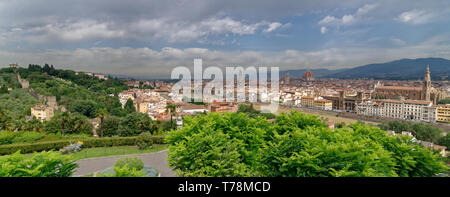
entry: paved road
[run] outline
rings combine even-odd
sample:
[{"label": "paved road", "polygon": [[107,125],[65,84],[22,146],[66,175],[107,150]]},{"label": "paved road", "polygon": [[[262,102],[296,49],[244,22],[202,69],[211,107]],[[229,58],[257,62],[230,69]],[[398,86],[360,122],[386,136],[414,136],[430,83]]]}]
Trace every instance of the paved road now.
[{"label": "paved road", "polygon": [[76,170],[73,176],[80,176],[100,171],[107,168],[112,167],[118,159],[131,156],[135,156],[143,160],[145,166],[146,165],[151,166],[159,171],[161,177],[174,177],[174,172],[168,167],[167,156],[168,158],[167,150],[154,153],[141,154],[114,156],[95,158],[91,158],[80,160],[76,162],[79,166]]}]

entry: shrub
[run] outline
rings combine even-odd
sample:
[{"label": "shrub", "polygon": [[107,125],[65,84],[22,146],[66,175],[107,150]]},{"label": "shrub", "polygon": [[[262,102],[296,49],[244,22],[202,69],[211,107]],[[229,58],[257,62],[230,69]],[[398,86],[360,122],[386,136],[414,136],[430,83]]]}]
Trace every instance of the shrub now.
[{"label": "shrub", "polygon": [[44,138],[45,136],[46,135],[37,132],[29,131],[20,131],[16,132],[6,131],[2,131],[4,132],[0,132],[0,145],[18,143],[32,143],[40,140]]},{"label": "shrub", "polygon": [[3,165],[0,165],[0,177],[70,177],[78,165],[74,162],[70,156],[61,155],[60,153],[49,151],[51,152],[42,152],[35,155],[31,158],[28,158],[18,152],[11,155],[0,157],[0,163]]},{"label": "shrub", "polygon": [[140,150],[151,148],[152,144],[153,146],[153,142],[152,135],[149,133],[142,133],[137,137],[136,144]]},{"label": "shrub", "polygon": [[97,133],[103,132],[103,136],[117,136],[119,135],[118,128],[119,130],[119,125],[121,120],[119,117],[113,116],[106,116],[104,119],[104,127],[102,132],[99,128],[99,130]]},{"label": "shrub", "polygon": [[[14,144],[0,145],[0,155],[12,154],[19,150],[23,153],[28,153],[53,150],[58,150],[78,141],[83,141],[83,148],[104,147],[121,146],[125,146],[136,145],[137,137],[108,137],[106,138],[99,138],[77,139],[66,139],[60,140],[31,143]],[[152,136],[152,141],[158,144],[162,144],[166,142],[165,141],[163,136]]]},{"label": "shrub", "polygon": [[128,166],[125,166],[121,167],[115,167],[108,173],[101,173],[96,176],[99,177],[146,177],[146,173],[143,169],[139,170],[138,170],[134,168],[129,168]]},{"label": "shrub", "polygon": [[440,156],[412,141],[407,137],[389,136],[385,130],[357,123],[338,129],[330,129],[316,117],[302,114],[298,112],[292,112],[278,116],[275,122],[271,124],[265,119],[258,116],[253,118],[241,113],[230,113],[220,114],[214,113],[185,118],[183,128],[171,131],[167,139],[170,144],[168,161],[179,176],[201,176],[224,177],[230,176],[305,177],[342,177],[378,177],[382,176],[393,177],[430,177],[449,170],[440,160]]},{"label": "shrub", "polygon": [[154,144],[165,144],[167,143],[164,136],[152,136],[153,145]]},{"label": "shrub", "polygon": [[151,118],[147,115],[140,113],[134,112],[136,113],[131,113],[129,114],[125,117],[121,119],[120,124],[118,128],[118,132],[120,136],[124,137],[129,136],[136,136],[144,132],[148,132],[152,133],[155,129],[152,125],[153,124]]},{"label": "shrub", "polygon": [[15,133],[13,132],[7,131],[3,131],[1,132],[0,133],[0,145],[9,144],[11,144],[15,136]]},{"label": "shrub", "polygon": [[59,151],[63,154],[69,154],[79,152],[81,149],[83,144],[80,142],[79,142],[72,144],[72,143]]},{"label": "shrub", "polygon": [[29,153],[43,151],[54,150],[58,150],[70,144],[70,140],[57,140],[59,141],[41,142],[30,144],[15,144],[1,145],[0,148],[0,155],[12,154],[20,150],[23,153]]},{"label": "shrub", "polygon": [[114,167],[122,168],[126,166],[131,169],[142,170],[144,166],[144,164],[142,160],[136,157],[128,157],[120,159],[115,163]]},{"label": "shrub", "polygon": [[46,136],[45,135],[37,132],[29,131],[18,131],[20,132],[15,132],[17,133],[12,141],[12,143],[32,143],[42,139]]}]

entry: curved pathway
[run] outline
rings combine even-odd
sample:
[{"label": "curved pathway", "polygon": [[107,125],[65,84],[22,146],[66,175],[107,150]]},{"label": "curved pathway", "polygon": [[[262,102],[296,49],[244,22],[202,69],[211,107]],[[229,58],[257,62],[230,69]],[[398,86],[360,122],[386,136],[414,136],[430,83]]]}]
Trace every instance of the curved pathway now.
[{"label": "curved pathway", "polygon": [[73,176],[81,176],[100,171],[109,167],[112,167],[118,159],[126,157],[135,156],[141,159],[144,163],[144,165],[153,167],[159,171],[161,177],[174,177],[175,173],[168,167],[167,157],[168,158],[167,150],[158,152],[142,154],[123,155],[117,156],[112,156],[104,157],[83,159],[75,162],[80,166],[76,170]]}]

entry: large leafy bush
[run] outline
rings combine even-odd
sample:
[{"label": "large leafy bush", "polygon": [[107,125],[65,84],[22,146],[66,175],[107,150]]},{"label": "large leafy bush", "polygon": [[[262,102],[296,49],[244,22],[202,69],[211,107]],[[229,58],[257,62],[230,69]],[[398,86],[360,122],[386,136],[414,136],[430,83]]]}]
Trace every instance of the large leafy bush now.
[{"label": "large leafy bush", "polygon": [[115,163],[115,167],[123,168],[124,166],[128,166],[130,168],[139,170],[143,169],[144,165],[143,161],[140,159],[136,157],[128,157],[120,159]]},{"label": "large leafy bush", "polygon": [[19,151],[14,154],[0,157],[0,177],[70,177],[73,173],[77,166],[70,156],[62,155],[60,153],[49,151],[51,152],[42,152],[35,155],[31,158],[21,155]]},{"label": "large leafy bush", "polygon": [[142,149],[147,149],[152,147],[153,143],[152,135],[150,133],[146,132],[144,133],[142,133],[137,137],[136,144],[137,145],[139,149],[144,150]]},{"label": "large leafy bush", "polygon": [[96,176],[98,177],[146,177],[146,173],[144,169],[139,170],[134,168],[131,168],[127,166],[122,166],[124,167],[114,167],[110,172],[106,173],[101,173]]},{"label": "large leafy bush", "polygon": [[118,160],[110,171],[106,173],[101,173],[96,176],[101,177],[145,177],[147,174],[145,170],[142,168],[144,168],[144,164],[142,160],[136,157],[127,157]]},{"label": "large leafy bush", "polygon": [[171,131],[167,139],[170,144],[169,151],[169,163],[180,176],[256,176],[311,177],[347,176],[360,177],[388,177],[399,176],[404,177],[433,176],[448,169],[445,165],[440,162],[440,155],[413,142],[407,137],[388,136],[386,132],[378,128],[356,123],[339,129],[330,129],[317,117],[293,111],[289,114],[283,114],[277,117],[275,122],[271,123],[265,119],[259,117],[251,118],[247,115],[242,113],[214,113],[186,118],[182,129]]},{"label": "large leafy bush", "polygon": [[18,143],[32,143],[44,138],[45,136],[44,134],[36,132],[30,131],[21,131],[15,132],[7,131],[3,131],[1,132],[0,133],[0,145]]}]

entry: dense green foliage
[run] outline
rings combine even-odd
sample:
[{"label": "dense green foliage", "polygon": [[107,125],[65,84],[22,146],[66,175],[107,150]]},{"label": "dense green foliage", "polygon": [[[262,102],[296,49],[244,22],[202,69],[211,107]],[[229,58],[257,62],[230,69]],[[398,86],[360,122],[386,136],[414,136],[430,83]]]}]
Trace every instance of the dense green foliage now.
[{"label": "dense green foliage", "polygon": [[[5,111],[6,115],[8,116],[15,121],[19,119],[24,119],[25,115],[30,115],[30,108],[35,105],[39,103],[38,101],[27,92],[25,90],[19,89],[14,89],[9,92],[10,93],[4,94],[0,94],[0,108]],[[12,123],[17,124],[16,122],[12,122]]]},{"label": "dense green foliage", "polygon": [[37,72],[30,72],[30,68],[28,69],[21,69],[20,73],[22,77],[30,81],[30,87],[34,89],[36,93],[48,96],[56,96],[58,104],[65,106],[73,113],[77,112],[90,118],[94,118],[96,109],[106,108],[113,115],[123,116],[125,112],[121,107],[118,97],[114,95],[127,88],[123,81],[116,79],[101,80],[91,76],[81,73],[76,76],[74,71],[61,71],[62,73],[67,72],[68,74],[57,75],[59,74],[51,75],[36,71]]},{"label": "dense green foliage", "polygon": [[138,113],[135,112],[127,115],[126,117],[108,116],[104,116],[104,126],[103,130],[99,129],[98,132],[103,132],[103,136],[135,136],[141,133],[146,132],[153,134],[161,134],[171,129],[169,121],[154,121],[144,114]]},{"label": "dense green foliage", "polygon": [[136,144],[140,150],[147,149],[152,147],[153,143],[152,135],[150,133],[146,132],[142,133],[137,137],[137,139]]},{"label": "dense green foliage", "polygon": [[[34,152],[54,150],[58,150],[70,144],[71,143],[75,143],[79,141],[83,142],[83,148],[101,147],[124,146],[132,145],[136,145],[137,137],[116,137],[94,138],[90,137],[88,138],[84,137],[80,137],[66,138],[68,136],[64,136],[64,138],[55,140],[47,141],[41,141],[30,143],[22,143],[12,144],[0,145],[0,155],[12,154],[19,150],[23,153],[30,153]],[[164,136],[152,136],[152,140],[154,144],[166,144]]]},{"label": "dense green foliage", "polygon": [[[45,130],[43,125],[36,121],[29,123],[25,120],[25,116],[30,114],[30,108],[40,102],[25,90],[20,89],[20,85],[17,78],[17,72],[23,79],[30,81],[30,87],[38,94],[48,96],[55,96],[59,105],[64,106],[73,114],[72,122],[69,123],[69,132],[78,133],[87,133],[88,128],[84,116],[88,118],[95,118],[99,109],[105,109],[109,114],[122,117],[126,115],[127,111],[123,110],[116,93],[129,88],[124,82],[125,81],[109,77],[109,79],[105,80],[82,73],[76,73],[70,70],[59,70],[46,64],[42,67],[38,65],[29,65],[28,68],[16,68],[18,69],[6,68],[0,69],[0,85],[4,91],[0,95],[0,130],[23,130],[44,131],[54,133],[59,132],[63,132],[55,122],[45,125]],[[13,89],[7,92],[7,88]]]},{"label": "dense green foliage", "polygon": [[127,157],[125,158],[119,159],[115,164],[112,170],[107,173],[101,173],[96,176],[98,177],[146,177],[147,174],[143,168],[144,168],[144,164],[142,160],[136,157]]},{"label": "dense green foliage", "polygon": [[447,135],[440,138],[438,143],[437,144],[444,146],[446,146],[448,150],[449,148],[450,150],[450,136],[448,133]]},{"label": "dense green foliage", "polygon": [[258,152],[264,143],[266,135],[266,130],[271,127],[270,123],[265,119],[261,117],[251,118],[247,115],[242,113],[227,113],[223,114],[217,113],[211,113],[207,115],[201,115],[194,117],[185,117],[183,129],[171,131],[167,139],[170,144],[169,151],[169,162],[174,168],[180,176],[255,176],[259,174],[255,168],[258,164],[257,160]]},{"label": "dense green foliage", "polygon": [[108,137],[114,136],[118,136],[119,134],[119,132],[118,131],[121,120],[121,118],[116,116],[106,116],[104,119],[104,128],[98,131],[103,133],[103,136],[110,136]]},{"label": "dense green foliage", "polygon": [[293,111],[289,114],[283,114],[277,117],[275,122],[271,123],[266,119],[259,116],[252,118],[243,113],[213,113],[186,118],[182,129],[171,131],[167,139],[170,144],[169,153],[169,163],[180,176],[264,176],[303,177],[356,176],[356,177],[389,176],[413,177],[418,176],[431,176],[446,170],[446,166],[440,162],[440,156],[432,151],[414,143],[407,136],[400,138],[388,135],[385,131],[358,123],[334,130],[330,129],[316,117]]},{"label": "dense green foliage", "polygon": [[268,119],[272,119],[276,117],[274,114],[270,113],[261,113],[261,111],[256,110],[253,106],[253,104],[240,104],[238,109],[238,113],[247,113],[250,117],[261,116],[262,116]]},{"label": "dense green foliage", "polygon": [[92,135],[93,126],[89,121],[87,117],[77,113],[71,115],[68,113],[56,113],[50,120],[45,122],[44,125],[44,129],[46,133],[62,133],[63,131],[63,126],[64,128],[64,134],[88,134]]},{"label": "dense green foliage", "polygon": [[[14,87],[12,91],[0,95],[0,131],[5,130],[9,131],[20,130],[33,131],[49,133],[59,133],[64,135],[73,134],[88,134],[92,135],[93,126],[88,119],[98,118],[100,124],[97,133],[100,137],[107,136],[136,136],[143,132],[158,133],[162,133],[173,128],[165,121],[153,121],[147,116],[143,114],[137,113],[135,108],[131,99],[127,102],[123,108],[116,94],[128,88],[124,81],[110,77],[106,80],[101,79],[82,73],[77,74],[73,71],[69,70],[59,70],[47,64],[42,67],[38,65],[29,65],[28,68],[19,68],[15,69],[9,68],[0,69],[0,84],[3,87]],[[66,112],[55,111],[55,115],[51,120],[42,122],[34,119],[30,121],[25,121],[25,116],[30,114],[30,108],[40,102],[25,90],[20,89],[16,73],[19,73],[22,77],[30,82],[30,87],[38,94],[56,97],[58,105],[63,106],[69,111]]]},{"label": "dense green foliage", "polygon": [[411,132],[413,136],[420,140],[431,142],[437,144],[444,145],[440,143],[442,141],[439,139],[443,138],[443,129],[435,127],[432,126],[428,124],[418,123],[409,122],[397,121],[391,121],[387,123],[388,124],[384,123],[380,124],[379,127],[384,130],[392,130],[396,132],[396,133],[400,133],[403,131],[407,131]]},{"label": "dense green foliage", "polygon": [[133,106],[133,101],[130,97],[125,104],[124,107],[124,108],[127,113],[131,113],[136,112],[136,109],[134,105]]},{"label": "dense green foliage", "polygon": [[450,98],[446,98],[441,100],[437,103],[440,104],[450,104]]},{"label": "dense green foliage", "polygon": [[119,136],[136,136],[144,132],[148,132],[152,133],[157,130],[152,123],[151,119],[148,115],[140,113],[135,112],[129,114],[125,117],[121,119],[118,129],[118,132]]},{"label": "dense green foliage", "polygon": [[122,166],[124,167],[115,167],[108,173],[101,173],[96,176],[99,177],[146,177],[146,173],[144,169],[138,170],[134,168],[131,168],[127,166]]},{"label": "dense green foliage", "polygon": [[74,162],[70,156],[62,155],[60,153],[49,151],[51,152],[43,152],[36,154],[31,158],[21,155],[19,151],[11,155],[0,157],[0,177],[70,177],[78,165]]},{"label": "dense green foliage", "polygon": [[136,157],[125,157],[127,158],[122,158],[117,161],[114,166],[115,167],[123,168],[125,166],[130,167],[128,168],[139,170],[143,169],[144,165],[143,161],[140,159]]},{"label": "dense green foliage", "polygon": [[7,93],[8,89],[8,87],[13,89],[20,88],[20,85],[15,75],[12,71],[13,70],[11,70],[4,72],[0,72],[0,87],[4,88],[3,89],[0,93],[1,94]]},{"label": "dense green foliage", "polygon": [[44,138],[45,136],[46,135],[41,133],[35,132],[21,131],[17,132],[4,131],[0,132],[0,145],[10,144],[17,143],[31,143],[36,142]]}]

